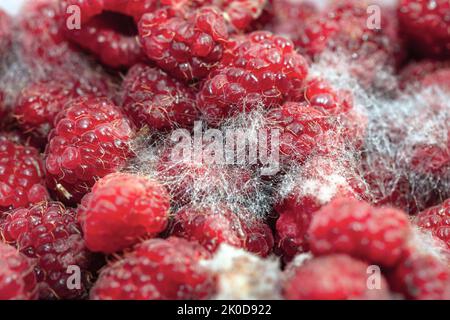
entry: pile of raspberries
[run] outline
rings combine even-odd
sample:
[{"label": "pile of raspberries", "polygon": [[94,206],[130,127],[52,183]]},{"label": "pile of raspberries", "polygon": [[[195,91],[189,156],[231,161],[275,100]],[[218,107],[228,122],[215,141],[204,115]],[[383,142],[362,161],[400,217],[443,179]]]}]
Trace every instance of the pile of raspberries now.
[{"label": "pile of raspberries", "polygon": [[[346,72],[364,91],[387,100],[410,95],[425,87],[438,95],[450,94],[450,2],[446,0],[399,0],[388,6],[379,4],[381,23],[377,28],[368,22],[373,11],[365,0],[336,0],[319,7],[316,1],[298,0],[28,0],[16,16],[0,13],[0,299],[221,299],[450,299],[450,180],[450,138],[450,104],[436,105],[431,98],[427,106],[431,113],[447,116],[447,132],[437,132],[447,143],[436,143],[433,139],[413,145],[411,158],[401,165],[422,178],[439,180],[425,202],[414,202],[414,184],[403,183],[402,177],[384,173],[386,162],[377,163],[379,170],[365,170],[368,160],[377,158],[366,148],[372,109],[357,109],[353,88],[340,88],[323,73],[312,72],[323,54],[347,57],[352,63]],[[173,163],[169,157],[171,132],[181,128],[191,132],[198,120],[209,128],[219,129],[237,118],[256,113],[263,118],[263,127],[280,131],[280,171],[271,176],[258,176],[260,163],[235,166],[193,162]],[[252,203],[263,197],[271,200],[263,215]],[[390,70],[392,76],[379,85],[378,70]],[[210,187],[199,191],[193,187],[198,179],[210,181]],[[234,199],[243,193],[251,200],[237,207]],[[288,192],[281,192],[288,176],[294,181]],[[250,182],[256,180],[266,187],[257,189]],[[332,71],[339,62],[326,66]]]}]

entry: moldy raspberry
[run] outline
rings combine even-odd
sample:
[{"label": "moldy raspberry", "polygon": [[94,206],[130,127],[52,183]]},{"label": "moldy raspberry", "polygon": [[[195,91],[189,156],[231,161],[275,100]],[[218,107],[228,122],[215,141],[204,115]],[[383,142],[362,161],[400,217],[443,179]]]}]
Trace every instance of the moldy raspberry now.
[{"label": "moldy raspberry", "polygon": [[385,266],[394,266],[400,259],[411,231],[408,216],[402,211],[387,207],[375,208],[363,201],[344,198],[339,198],[332,201],[314,214],[308,233],[312,253],[316,255],[324,255],[334,253],[345,253],[372,263],[376,263]]},{"label": "moldy raspberry", "polygon": [[34,266],[34,262],[33,259],[27,257],[18,251],[13,247],[0,242],[0,300],[33,300],[37,298],[36,278],[33,270]]},{"label": "moldy raspberry", "polygon": [[[24,255],[37,260],[35,271],[39,284],[39,298],[44,299],[52,299],[56,298],[67,299],[78,299],[86,296],[89,276],[90,255],[85,246],[79,225],[77,224],[75,212],[71,209],[67,209],[59,202],[42,202],[27,209],[17,209],[9,212],[0,224],[0,232],[3,239],[20,250]],[[81,271],[81,289],[69,289],[67,281],[71,274],[67,272],[69,266],[78,266]]]},{"label": "moldy raspberry", "polygon": [[49,135],[49,142],[46,149],[46,156],[45,161],[48,174],[47,179],[49,186],[57,192],[58,197],[70,203],[78,203],[82,196],[88,192],[98,178],[117,171],[124,166],[127,160],[132,154],[130,147],[130,142],[134,135],[134,131],[128,119],[122,114],[121,110],[106,98],[97,98],[83,97],[71,101],[61,113],[55,118],[55,127]]},{"label": "moldy raspberry", "polygon": [[243,248],[250,252],[257,254],[264,257],[271,252],[274,242],[271,230],[263,221],[256,220],[248,214],[241,213],[236,215],[223,204],[219,209],[212,209],[204,207],[184,207],[179,211],[175,215],[171,232],[172,235],[181,237],[199,243],[211,252],[216,251],[220,244],[225,243],[239,248]]},{"label": "moldy raspberry", "polygon": [[401,0],[398,6],[398,18],[400,22],[402,34],[408,39],[411,49],[415,53],[420,56],[440,58],[450,58],[450,21],[449,17],[450,7],[448,0]]},{"label": "moldy raspberry", "polygon": [[450,251],[450,199],[448,199],[441,204],[427,209],[421,212],[415,217],[415,221],[418,226],[424,229],[431,231],[433,235],[442,240],[447,246]]},{"label": "moldy raspberry", "polygon": [[285,279],[284,292],[284,298],[292,300],[382,300],[391,299],[387,282],[383,276],[380,282],[381,288],[370,289],[367,284],[369,264],[362,262],[342,254],[335,254],[327,256],[315,258],[308,260],[298,267],[293,267],[292,274]]},{"label": "moldy raspberry", "polygon": [[161,68],[177,78],[186,81],[198,80],[206,77],[217,64],[222,57],[224,46],[228,38],[225,21],[219,11],[213,7],[203,7],[183,15],[178,12],[165,8],[144,15],[139,24],[139,32],[141,43],[148,58],[153,61]]},{"label": "moldy raspberry", "polygon": [[123,173],[115,173],[100,179],[94,186],[91,192],[84,197],[78,211],[78,218],[82,227],[86,245],[90,250],[95,252],[112,253],[117,252],[139,242],[142,238],[155,236],[163,231],[167,227],[170,203],[168,193],[157,181],[131,174]]},{"label": "moldy raspberry", "polygon": [[20,144],[15,142],[7,135],[0,134],[0,212],[13,208],[26,207],[30,204],[42,201],[48,199],[48,193],[45,184],[45,171],[39,151],[33,147]]},{"label": "moldy raspberry", "polygon": [[293,99],[298,96],[298,92],[303,86],[303,82],[307,76],[308,68],[306,60],[300,55],[295,52],[292,42],[282,37],[263,31],[258,31],[234,39],[227,46],[227,50],[219,66],[211,73],[203,84],[197,97],[198,106],[208,122],[214,124],[219,123],[226,118],[239,112],[246,111],[262,106],[268,108],[281,105],[288,98]]},{"label": "moldy raspberry", "polygon": [[183,83],[173,79],[162,70],[141,64],[132,67],[125,78],[122,85],[122,106],[126,113],[134,120],[135,124],[141,127],[147,125],[152,129],[160,130],[169,129],[176,127],[191,127],[199,115],[196,105],[194,90]]},{"label": "moldy raspberry", "polygon": [[208,252],[201,246],[179,238],[172,237],[167,239],[152,239],[138,244],[132,252],[126,253],[124,257],[103,269],[98,280],[91,291],[91,299],[98,300],[182,300],[209,299],[215,292],[215,281],[210,274],[198,266],[199,260],[211,258]]}]

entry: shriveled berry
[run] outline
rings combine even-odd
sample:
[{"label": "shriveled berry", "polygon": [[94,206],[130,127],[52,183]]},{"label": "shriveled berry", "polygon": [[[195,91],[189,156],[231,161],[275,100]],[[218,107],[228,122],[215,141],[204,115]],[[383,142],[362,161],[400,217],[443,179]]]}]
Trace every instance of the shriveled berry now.
[{"label": "shriveled berry", "polygon": [[[9,212],[5,218],[0,224],[0,232],[4,240],[19,249],[25,255],[38,261],[34,270],[39,283],[39,298],[44,299],[52,299],[56,298],[67,299],[78,299],[87,296],[89,273],[90,255],[85,246],[74,210],[65,208],[60,202],[43,202],[26,209],[17,209]],[[69,278],[73,271],[72,266],[81,271],[80,288],[69,286]]]},{"label": "shriveled berry", "polygon": [[365,202],[346,198],[340,198],[332,201],[315,213],[308,232],[311,250],[315,255],[323,255],[333,253],[345,253],[358,258],[385,266],[394,266],[400,259],[411,231],[407,215],[402,211],[388,207],[376,208]]},{"label": "shriveled berry", "polygon": [[69,105],[55,118],[55,127],[50,134],[45,158],[48,175],[47,179],[50,187],[55,190],[60,198],[71,203],[76,203],[88,192],[98,178],[117,171],[124,166],[127,158],[131,156],[130,143],[134,135],[134,131],[128,119],[122,114],[121,110],[106,98],[97,98],[83,97],[71,101]]},{"label": "shriveled berry", "polygon": [[159,130],[170,129],[176,127],[189,127],[193,125],[194,121],[198,119],[199,115],[196,105],[194,90],[183,83],[173,79],[162,70],[141,64],[132,67],[124,80],[122,87],[122,106],[126,113],[134,120],[135,124],[141,127],[146,125],[153,129]]},{"label": "shriveled berry", "polygon": [[37,298],[37,284],[36,277],[33,270],[34,268],[34,260],[25,256],[12,246],[0,242],[0,300],[32,300]]},{"label": "shriveled berry", "polygon": [[199,266],[199,261],[210,257],[207,251],[199,245],[179,238],[172,237],[166,240],[160,239],[154,239],[148,240],[136,246],[134,251],[127,254],[120,260],[103,269],[98,280],[91,291],[91,299],[100,300],[179,300],[206,299],[212,296],[215,290],[215,282],[211,275]]},{"label": "shriveled berry", "polygon": [[284,298],[292,300],[381,300],[390,299],[388,284],[382,275],[379,283],[380,287],[369,288],[368,283],[368,275],[369,265],[343,254],[333,254],[328,256],[314,258],[297,267],[290,271],[292,275],[286,278],[284,288]]},{"label": "shriveled berry", "polygon": [[243,248],[251,252],[264,257],[270,253],[274,242],[271,230],[263,221],[256,220],[248,214],[243,213],[235,214],[224,205],[219,209],[185,207],[176,213],[173,223],[171,234],[177,236],[199,243],[211,252],[216,251],[220,244],[225,243],[239,248]]},{"label": "shriveled berry", "polygon": [[116,173],[107,176],[99,180],[94,186],[91,192],[84,197],[78,211],[78,218],[81,224],[87,247],[93,252],[114,253],[126,248],[138,242],[142,238],[155,236],[165,230],[168,220],[168,214],[170,205],[167,191],[157,182],[144,177],[125,173]]}]

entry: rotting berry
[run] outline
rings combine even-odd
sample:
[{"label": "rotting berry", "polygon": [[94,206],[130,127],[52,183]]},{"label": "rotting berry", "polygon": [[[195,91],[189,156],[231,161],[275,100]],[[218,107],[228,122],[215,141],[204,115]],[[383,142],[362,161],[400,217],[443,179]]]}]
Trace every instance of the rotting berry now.
[{"label": "rotting berry", "polygon": [[427,209],[421,212],[414,218],[417,225],[422,228],[431,231],[434,236],[442,240],[447,246],[450,251],[450,199],[446,199],[442,204]]},{"label": "rotting berry", "polygon": [[165,130],[180,127],[189,127],[193,126],[194,121],[198,119],[199,113],[196,106],[195,91],[183,83],[173,79],[162,70],[141,64],[132,67],[125,78],[122,85],[122,106],[126,113],[133,119],[135,124],[140,127],[147,125],[150,129]]}]

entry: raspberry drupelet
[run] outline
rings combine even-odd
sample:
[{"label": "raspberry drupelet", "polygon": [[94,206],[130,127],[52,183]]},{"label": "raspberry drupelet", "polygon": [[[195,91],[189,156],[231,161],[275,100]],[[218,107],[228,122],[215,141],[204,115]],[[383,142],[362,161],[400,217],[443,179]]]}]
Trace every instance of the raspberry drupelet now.
[{"label": "raspberry drupelet", "polygon": [[285,38],[265,31],[257,31],[244,36],[239,36],[230,41],[220,65],[212,72],[204,82],[197,97],[198,106],[206,120],[212,124],[217,124],[239,112],[248,111],[261,106],[268,108],[281,105],[287,98],[294,99],[298,96],[308,72],[308,66],[306,60],[300,55],[295,52],[292,42]]},{"label": "raspberry drupelet", "polygon": [[117,252],[139,242],[140,239],[156,236],[167,227],[170,203],[167,191],[156,181],[132,174],[122,173],[116,173],[107,176],[99,180],[94,186],[91,192],[84,197],[81,205],[78,209],[78,218],[81,224],[87,247],[93,252],[112,253]]},{"label": "raspberry drupelet", "polygon": [[332,201],[314,214],[308,232],[312,254],[323,255],[334,253],[345,253],[357,258],[384,266],[393,266],[400,260],[411,232],[411,227],[406,213],[397,209],[386,207],[376,208],[363,201],[345,198],[339,198]]},{"label": "raspberry drupelet", "polygon": [[[91,255],[87,250],[77,221],[75,211],[71,209],[67,209],[59,202],[42,202],[27,209],[18,209],[10,211],[0,223],[0,232],[5,242],[14,246],[27,256],[36,259],[35,273],[39,284],[39,298],[44,299],[83,299],[87,294],[89,284]],[[77,289],[72,289],[66,284],[71,274],[67,272],[70,266],[78,266],[81,271],[81,287]]]},{"label": "raspberry drupelet", "polygon": [[132,67],[125,78],[122,85],[122,105],[124,110],[133,120],[136,125],[140,127],[147,125],[150,129],[163,130],[172,129],[178,127],[191,127],[195,120],[199,119],[199,112],[196,106],[195,92],[192,88],[181,82],[172,78],[162,70],[141,64]]},{"label": "raspberry drupelet", "polygon": [[188,82],[205,78],[218,63],[222,57],[225,45],[229,37],[224,18],[215,7],[202,7],[197,10],[185,14],[165,8],[144,15],[139,24],[139,30],[140,40],[147,57],[161,68],[178,79]]},{"label": "raspberry drupelet", "polygon": [[132,252],[128,253],[121,259],[104,268],[90,294],[91,299],[100,300],[201,300],[210,298],[214,294],[216,285],[213,276],[199,266],[199,260],[210,258],[210,254],[201,246],[176,237],[165,239],[152,239],[138,244]]},{"label": "raspberry drupelet", "polygon": [[33,300],[37,298],[37,284],[36,277],[34,273],[34,260],[17,251],[17,249],[4,243],[0,242],[0,300]]},{"label": "raspberry drupelet", "polygon": [[134,130],[130,122],[118,107],[106,98],[99,98],[83,97],[71,101],[67,108],[58,115],[55,120],[55,127],[50,134],[46,152],[45,162],[48,174],[47,179],[49,187],[56,192],[58,197],[68,203],[78,203],[82,196],[88,192],[98,178],[117,171],[123,167],[128,159],[133,154],[130,148],[131,141],[134,136]]},{"label": "raspberry drupelet", "polygon": [[268,226],[262,220],[258,220],[242,213],[236,214],[223,205],[218,209],[188,207],[184,207],[179,211],[175,215],[171,232],[172,235],[181,237],[191,241],[198,242],[210,252],[216,251],[220,244],[225,243],[239,248],[243,248],[250,252],[257,254],[263,257],[267,256],[271,252],[274,242],[272,232]]},{"label": "raspberry drupelet", "polygon": [[296,300],[386,300],[390,299],[390,294],[388,285],[386,280],[382,275],[380,281],[380,288],[369,289],[368,284],[368,276],[369,264],[355,259],[343,254],[333,254],[328,256],[315,258],[308,260],[298,267],[292,267],[293,270],[289,270],[290,275],[286,277],[283,291],[285,299]]},{"label": "raspberry drupelet", "polygon": [[46,200],[49,196],[45,184],[45,174],[43,161],[39,152],[36,148],[22,144],[13,140],[10,135],[0,133],[0,212],[13,208],[26,207],[30,204]]}]

